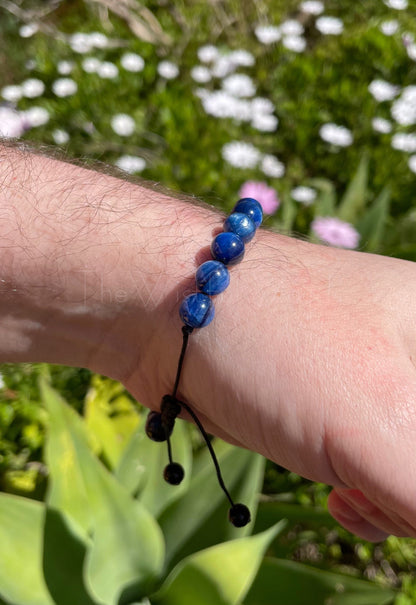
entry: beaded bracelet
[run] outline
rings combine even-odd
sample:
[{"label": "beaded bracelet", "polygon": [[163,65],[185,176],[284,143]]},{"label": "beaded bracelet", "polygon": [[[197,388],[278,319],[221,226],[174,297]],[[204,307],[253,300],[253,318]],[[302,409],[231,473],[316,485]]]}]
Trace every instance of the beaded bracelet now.
[{"label": "beaded bracelet", "polygon": [[198,292],[188,295],[181,304],[179,314],[183,324],[182,330],[183,340],[175,381],[172,393],[163,396],[159,412],[150,411],[146,423],[146,433],[149,438],[157,442],[167,441],[169,463],[164,470],[164,479],[172,485],[179,485],[184,477],[184,470],[180,464],[173,462],[170,438],[174,427],[175,420],[183,408],[189,413],[200,431],[207,445],[215,467],[219,484],[230,502],[229,519],[234,526],[242,527],[250,523],[250,510],[243,504],[234,502],[225,486],[214,450],[206,432],[197,416],[190,406],[176,397],[189,336],[195,328],[206,327],[214,319],[214,303],[210,297],[219,294],[225,290],[231,281],[227,266],[240,262],[244,256],[245,244],[253,238],[256,230],[262,222],[263,212],[259,202],[251,198],[243,198],[238,201],[232,212],[224,222],[224,231],[217,235],[210,246],[213,260],[209,260],[200,265],[196,272],[196,284]]}]

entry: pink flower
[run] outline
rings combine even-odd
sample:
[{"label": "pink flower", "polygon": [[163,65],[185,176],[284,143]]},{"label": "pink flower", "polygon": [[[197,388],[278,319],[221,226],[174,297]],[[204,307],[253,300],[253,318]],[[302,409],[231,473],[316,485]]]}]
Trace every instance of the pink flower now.
[{"label": "pink flower", "polygon": [[318,217],[313,221],[311,226],[312,230],[319,239],[334,246],[345,248],[354,249],[358,247],[360,235],[352,225],[337,218],[333,217]]},{"label": "pink flower", "polygon": [[256,199],[261,205],[265,214],[269,214],[270,215],[276,212],[280,204],[276,191],[264,182],[252,181],[247,181],[241,188],[239,194],[241,198],[248,197]]}]

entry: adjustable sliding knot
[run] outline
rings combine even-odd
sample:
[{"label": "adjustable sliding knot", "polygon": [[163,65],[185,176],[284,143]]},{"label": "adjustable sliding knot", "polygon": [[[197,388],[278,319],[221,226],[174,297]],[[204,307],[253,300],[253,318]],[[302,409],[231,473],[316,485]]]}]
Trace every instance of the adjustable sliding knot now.
[{"label": "adjustable sliding knot", "polygon": [[145,430],[148,437],[152,440],[158,442],[166,441],[172,433],[174,426],[176,417],[178,416],[181,410],[181,406],[178,400],[171,395],[165,395],[162,399],[160,412],[153,411],[149,412]]},{"label": "adjustable sliding knot", "polygon": [[162,424],[171,432],[173,428],[175,420],[181,411],[181,406],[180,402],[176,398],[168,394],[163,396],[161,406],[161,416]]},{"label": "adjustable sliding knot", "polygon": [[251,240],[262,221],[263,213],[261,205],[254,198],[244,198],[238,201],[233,211],[225,221],[223,232],[216,236],[211,246],[212,259],[199,266],[196,273],[196,282],[197,292],[189,295],[183,301],[178,312],[183,323],[182,331],[183,341],[174,386],[171,395],[163,395],[160,412],[149,412],[146,424],[146,433],[153,441],[167,441],[169,463],[164,470],[164,479],[173,486],[179,484],[184,476],[184,470],[180,464],[173,462],[170,438],[177,417],[183,408],[189,413],[203,436],[213,461],[219,484],[230,503],[229,520],[235,527],[242,527],[251,521],[249,509],[243,503],[234,503],[224,483],[216,456],[209,438],[198,417],[190,406],[176,398],[189,336],[195,328],[204,328],[214,319],[215,310],[211,296],[218,295],[226,289],[231,281],[227,266],[231,266],[241,261],[245,252],[245,244]]}]

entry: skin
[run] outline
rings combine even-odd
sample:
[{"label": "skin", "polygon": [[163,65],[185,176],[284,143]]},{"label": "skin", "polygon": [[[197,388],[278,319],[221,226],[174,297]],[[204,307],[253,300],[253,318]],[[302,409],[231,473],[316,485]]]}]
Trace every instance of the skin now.
[{"label": "skin", "polygon": [[[258,452],[301,475],[334,486],[328,502],[330,512],[347,529],[365,539],[379,541],[389,534],[416,536],[416,465],[412,464],[416,450],[416,265],[402,260],[319,246],[260,229],[247,247],[243,262],[231,268],[231,285],[215,299],[216,316],[210,325],[192,333],[177,396],[193,407],[208,430],[230,442]],[[141,184],[133,183],[11,146],[0,146],[0,362],[41,361],[86,367],[121,381],[140,402],[157,411],[163,394],[171,392],[182,340],[178,307],[185,294],[193,292],[196,266],[210,258],[209,245],[225,219],[217,210],[186,201]]]}]

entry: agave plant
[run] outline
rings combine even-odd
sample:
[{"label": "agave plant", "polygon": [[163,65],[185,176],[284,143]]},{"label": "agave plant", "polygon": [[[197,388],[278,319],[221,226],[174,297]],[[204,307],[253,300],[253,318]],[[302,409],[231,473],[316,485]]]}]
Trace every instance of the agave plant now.
[{"label": "agave plant", "polygon": [[[177,458],[186,470],[186,478],[178,488],[166,484],[161,476],[166,454],[163,447],[145,438],[142,421],[124,448],[118,448],[104,419],[94,407],[98,397],[90,397],[87,419],[78,415],[46,381],[41,380],[42,399],[50,417],[44,458],[50,473],[46,500],[41,502],[5,493],[0,495],[0,605],[188,605],[262,605],[296,605],[304,602],[304,591],[308,590],[308,603],[322,603],[330,597],[333,604],[386,604],[392,601],[393,593],[363,581],[313,569],[295,562],[263,557],[270,543],[285,526],[284,520],[255,535],[250,535],[250,526],[238,530],[228,523],[226,512],[228,505],[217,483],[207,451],[193,457],[190,435],[185,423],[179,423],[172,438]],[[256,454],[217,441],[217,453],[233,496],[248,503],[254,513],[263,475],[264,459]],[[103,464],[97,454],[97,436],[104,441],[107,465]],[[101,427],[91,440],[90,424]]]}]

